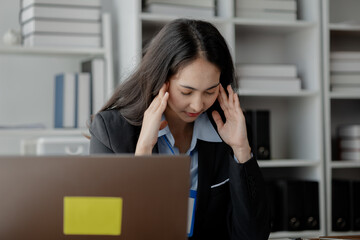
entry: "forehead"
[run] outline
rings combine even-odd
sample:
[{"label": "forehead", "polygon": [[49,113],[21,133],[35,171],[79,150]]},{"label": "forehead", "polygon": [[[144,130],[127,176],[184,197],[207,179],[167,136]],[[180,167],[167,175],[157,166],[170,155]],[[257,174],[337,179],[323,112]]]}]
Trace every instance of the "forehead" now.
[{"label": "forehead", "polygon": [[190,86],[196,88],[207,86],[209,87],[214,85],[218,83],[220,79],[220,71],[218,67],[204,58],[197,58],[179,70],[174,76],[170,78],[170,82],[176,82],[177,84]]}]

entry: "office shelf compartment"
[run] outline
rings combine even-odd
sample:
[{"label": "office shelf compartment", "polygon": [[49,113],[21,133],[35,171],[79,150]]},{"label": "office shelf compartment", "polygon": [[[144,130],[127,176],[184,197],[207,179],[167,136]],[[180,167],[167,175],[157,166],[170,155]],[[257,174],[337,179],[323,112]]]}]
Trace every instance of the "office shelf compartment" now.
[{"label": "office shelf compartment", "polygon": [[241,106],[244,110],[249,109],[270,110],[270,135],[271,157],[273,159],[306,159],[310,161],[314,159],[321,160],[321,130],[320,121],[321,115],[320,108],[319,97],[304,98],[282,97],[261,97],[248,96],[244,97],[240,97],[240,102]]}]

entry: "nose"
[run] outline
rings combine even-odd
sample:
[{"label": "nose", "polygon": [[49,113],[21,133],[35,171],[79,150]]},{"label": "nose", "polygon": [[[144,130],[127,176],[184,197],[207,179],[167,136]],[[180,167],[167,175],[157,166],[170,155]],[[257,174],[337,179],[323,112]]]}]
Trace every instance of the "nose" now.
[{"label": "nose", "polygon": [[195,95],[191,102],[190,107],[193,112],[194,110],[194,113],[197,113],[203,110],[204,105],[204,101],[202,96],[201,95],[197,95],[196,97]]}]

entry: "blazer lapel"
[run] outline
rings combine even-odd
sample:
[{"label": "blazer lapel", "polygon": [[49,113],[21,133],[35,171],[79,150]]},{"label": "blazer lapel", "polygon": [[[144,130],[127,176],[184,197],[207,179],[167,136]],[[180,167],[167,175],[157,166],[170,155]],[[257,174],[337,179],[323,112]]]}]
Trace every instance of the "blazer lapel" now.
[{"label": "blazer lapel", "polygon": [[154,154],[158,154],[158,152],[159,154],[158,145],[157,142],[152,150],[153,155]]},{"label": "blazer lapel", "polygon": [[216,155],[215,152],[216,148],[214,143],[207,142],[198,140],[197,144],[199,156],[198,154],[198,187],[197,196],[196,211],[195,220],[198,224],[204,220],[206,210],[207,210],[208,200],[210,192],[211,182],[211,177]]}]

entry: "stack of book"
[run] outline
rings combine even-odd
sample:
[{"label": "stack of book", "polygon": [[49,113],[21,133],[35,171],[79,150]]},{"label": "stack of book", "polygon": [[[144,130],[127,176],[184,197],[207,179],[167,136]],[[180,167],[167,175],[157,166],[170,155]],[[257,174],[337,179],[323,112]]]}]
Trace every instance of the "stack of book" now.
[{"label": "stack of book", "polygon": [[264,19],[268,20],[295,21],[297,18],[297,7],[296,0],[236,0],[236,6],[235,15],[238,17],[243,18]]},{"label": "stack of book", "polygon": [[21,4],[20,21],[21,23],[23,43],[24,46],[36,46],[59,47],[101,47],[101,5],[100,0],[23,0]]},{"label": "stack of book", "polygon": [[89,119],[91,115],[91,94],[90,73],[62,73],[55,76],[55,89],[54,110],[55,108],[54,117],[54,128],[86,128]]},{"label": "stack of book", "polygon": [[246,90],[256,90],[279,91],[301,91],[301,82],[297,75],[297,69],[295,65],[266,64],[240,64],[236,66],[236,71],[238,78],[239,88]]},{"label": "stack of book", "polygon": [[343,125],[338,128],[339,147],[340,157],[341,160],[347,160],[360,161],[360,124],[355,124],[353,125]]},{"label": "stack of book", "polygon": [[330,66],[331,74],[330,78],[331,90],[334,92],[353,92],[360,93],[360,52],[332,52],[330,56]]},{"label": "stack of book", "polygon": [[145,0],[144,7],[144,11],[151,13],[171,15],[179,16],[196,17],[214,17],[216,14],[216,9],[215,0]]}]

